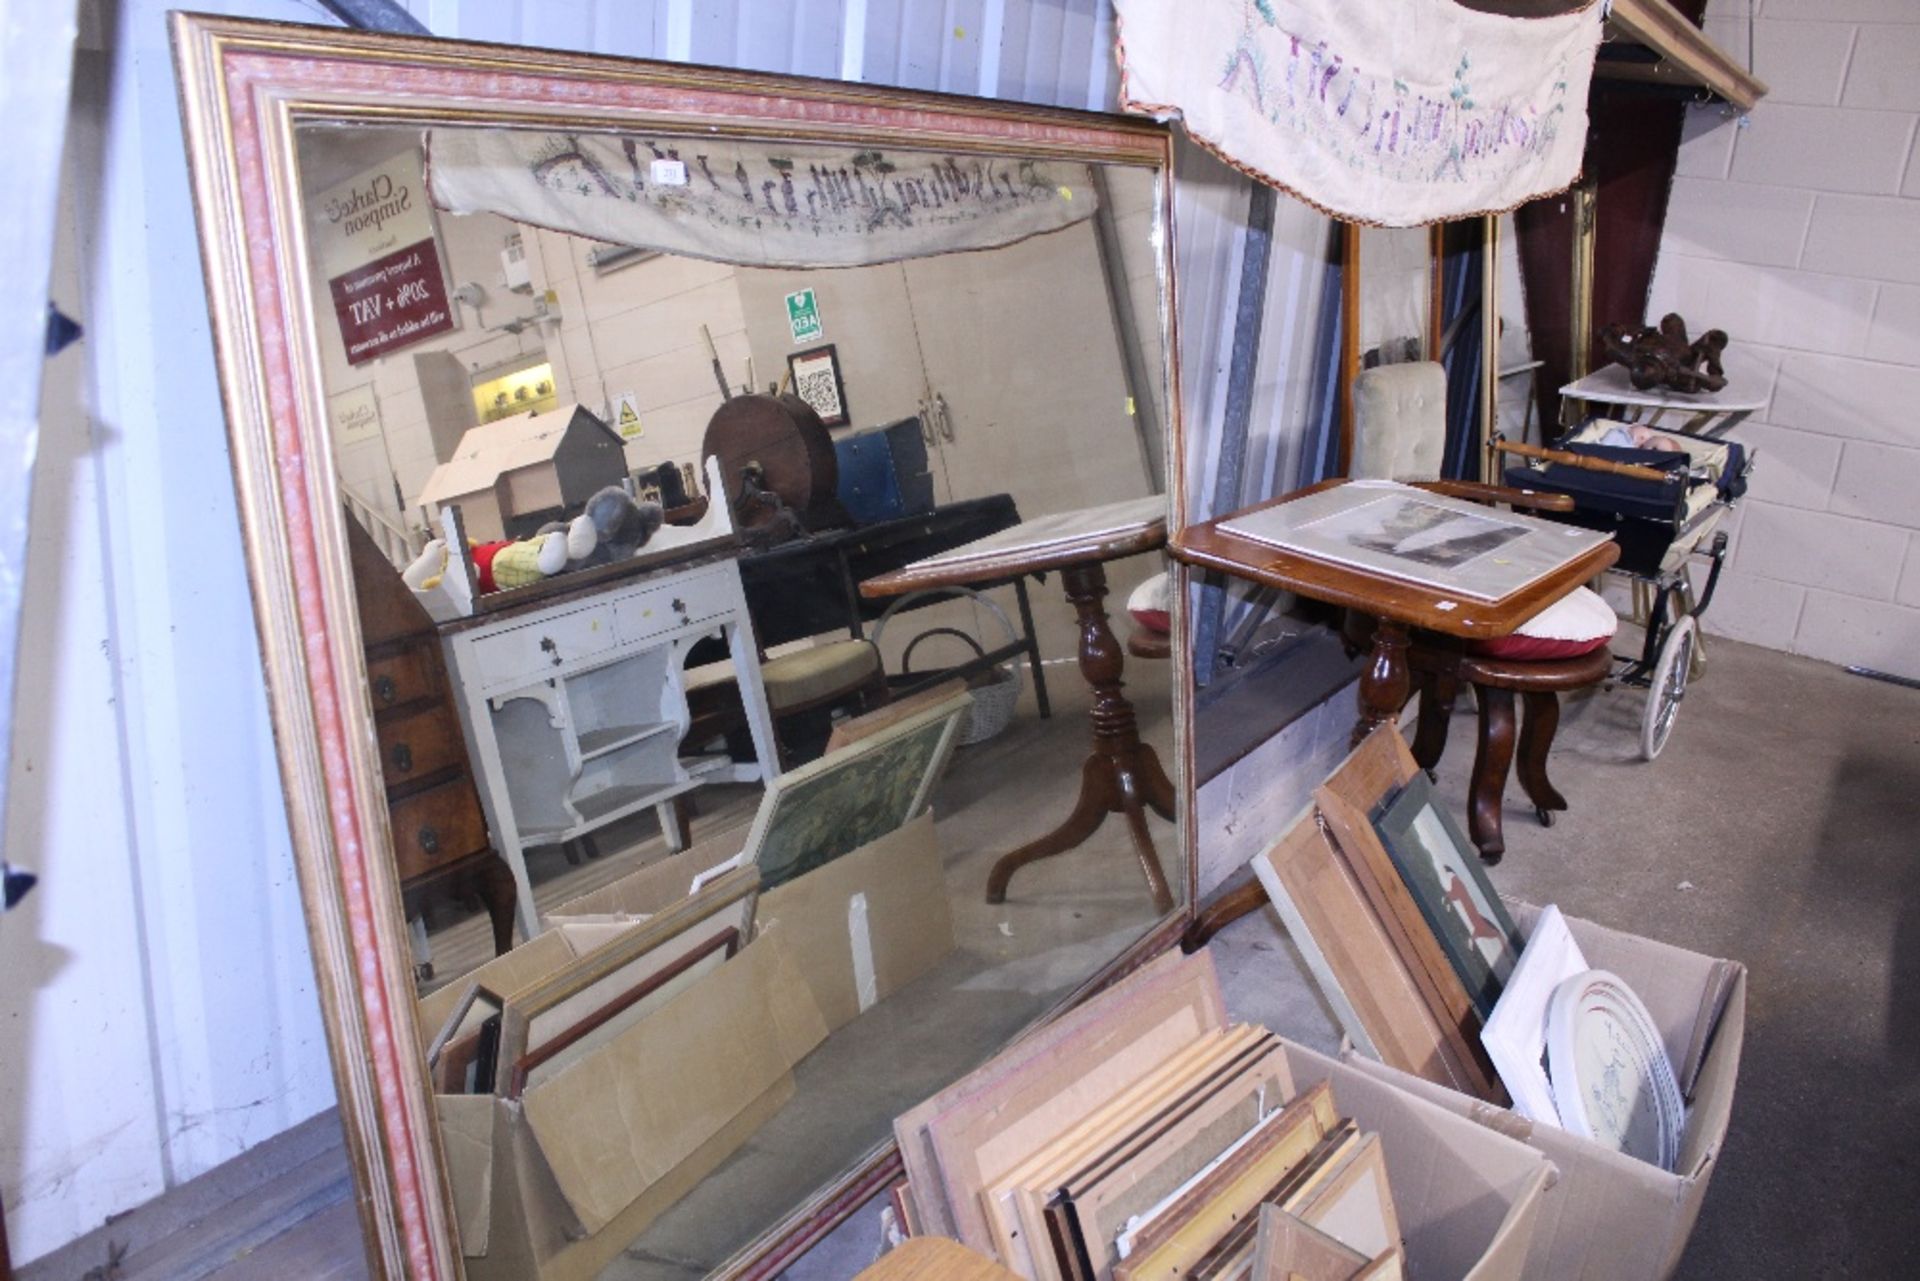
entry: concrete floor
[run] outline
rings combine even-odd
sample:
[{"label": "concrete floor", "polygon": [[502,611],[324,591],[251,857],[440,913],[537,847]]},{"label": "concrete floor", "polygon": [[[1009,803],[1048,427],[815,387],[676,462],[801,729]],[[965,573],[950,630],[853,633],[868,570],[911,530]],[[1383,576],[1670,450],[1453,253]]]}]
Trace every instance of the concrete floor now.
[{"label": "concrete floor", "polygon": [[[1050,679],[1054,705],[1050,721],[1021,716],[997,739],[959,750],[935,794],[934,811],[953,917],[955,948],[934,968],[835,1033],[795,1069],[796,1097],[704,1182],[664,1214],[602,1274],[604,1281],[693,1281],[809,1197],[818,1186],[891,1137],[891,1120],[994,1052],[1145,932],[1158,917],[1132,856],[1124,824],[1112,819],[1078,849],[1020,870],[1002,906],[983,902],[988,870],[999,855],[1050,830],[1069,812],[1087,742],[1088,688],[1066,671]],[[1138,665],[1129,682],[1146,739],[1170,760],[1172,728],[1164,665]],[[1150,823],[1163,848],[1173,848],[1172,827],[1155,819]]]}]

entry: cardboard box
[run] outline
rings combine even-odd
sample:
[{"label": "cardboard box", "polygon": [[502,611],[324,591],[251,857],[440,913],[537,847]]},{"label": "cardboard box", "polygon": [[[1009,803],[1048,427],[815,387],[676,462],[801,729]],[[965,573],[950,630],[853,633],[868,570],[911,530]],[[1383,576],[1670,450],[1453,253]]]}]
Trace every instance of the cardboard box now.
[{"label": "cardboard box", "polygon": [[[710,1173],[793,1095],[791,1068],[826,1036],[826,1029],[792,955],[780,940],[754,938],[720,967],[598,1049],[511,1101],[484,1094],[436,1096],[458,1224],[470,1276],[565,1281],[594,1276],[664,1210]],[[694,877],[738,853],[737,832],[648,866],[550,912],[549,930],[421,1000],[417,1011],[424,1038],[432,1038],[473,982],[510,997],[689,895]]]},{"label": "cardboard box", "polygon": [[930,969],[954,948],[953,926],[945,877],[930,813],[926,813],[892,833],[763,894],[758,904],[756,930],[782,938],[832,1032]]},{"label": "cardboard box", "polygon": [[[1697,1219],[1728,1123],[1743,1040],[1746,993],[1746,967],[1568,917],[1567,924],[1591,966],[1617,973],[1638,995],[1660,1028],[1665,1047],[1690,1103],[1677,1171],[1673,1174],[1552,1126],[1533,1123],[1513,1113],[1348,1052],[1354,1069],[1538,1150],[1558,1167],[1561,1178],[1542,1203],[1526,1275],[1571,1280],[1578,1278],[1665,1278],[1674,1271]],[[1530,931],[1539,909],[1513,902],[1513,915],[1524,933]]]},{"label": "cardboard box", "polygon": [[1329,1081],[1338,1112],[1354,1119],[1361,1129],[1378,1133],[1405,1246],[1406,1275],[1415,1278],[1460,1278],[1464,1281],[1507,1281],[1554,1274],[1529,1272],[1527,1265],[1545,1197],[1557,1175],[1553,1164],[1540,1152],[1348,1064],[1283,1040],[1285,1054],[1297,1091]]},{"label": "cardboard box", "polygon": [[660,1214],[721,1164],[794,1095],[791,1068],[827,1035],[811,994],[777,936],[753,940],[734,956],[611,1040],[512,1100],[488,1096],[438,1096],[468,1276],[533,1281],[581,1281],[596,1275]]},{"label": "cardboard box", "polygon": [[[594,1276],[793,1097],[792,1067],[832,1031],[930,968],[953,947],[950,910],[931,816],[926,816],[759,899],[753,940],[714,971],[604,1045],[510,1101],[487,1096],[437,1096],[456,1213],[470,1277],[573,1281]],[[645,867],[550,911],[548,931],[419,1002],[422,1035],[432,1038],[472,981],[510,997],[687,895],[696,875],[735,857],[743,834],[737,830]]]}]

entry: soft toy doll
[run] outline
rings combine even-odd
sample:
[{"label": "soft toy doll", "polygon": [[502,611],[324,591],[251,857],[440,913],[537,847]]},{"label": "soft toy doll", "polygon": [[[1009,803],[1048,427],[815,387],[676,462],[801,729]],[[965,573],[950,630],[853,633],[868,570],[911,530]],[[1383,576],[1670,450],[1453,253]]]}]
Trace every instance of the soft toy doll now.
[{"label": "soft toy doll", "polygon": [[543,526],[531,538],[476,544],[472,553],[481,593],[529,586],[570,569],[593,563],[598,538],[594,523],[584,514],[565,525],[555,522]]},{"label": "soft toy doll", "polygon": [[[471,545],[471,553],[480,592],[485,593],[525,586],[587,563],[595,548],[598,536],[590,520],[584,515],[565,525],[555,523],[545,526],[531,538],[523,540],[498,540]],[[403,579],[416,594],[431,594],[441,585],[448,560],[446,540],[434,538],[402,572]]]},{"label": "soft toy doll", "polygon": [[630,558],[649,542],[664,522],[664,510],[658,502],[636,500],[622,487],[615,485],[600,489],[588,499],[580,521],[589,521],[595,533],[595,544],[584,557],[574,557],[575,561],[588,565],[610,563]]},{"label": "soft toy doll", "polygon": [[[581,515],[566,523],[550,522],[528,539],[475,543],[471,550],[479,590],[482,594],[528,586],[567,571],[623,560],[635,554],[663,524],[664,515],[659,503],[637,501],[618,486],[609,486],[593,494]],[[448,559],[445,540],[434,539],[403,572],[403,580],[422,597],[436,592],[441,584]]]}]

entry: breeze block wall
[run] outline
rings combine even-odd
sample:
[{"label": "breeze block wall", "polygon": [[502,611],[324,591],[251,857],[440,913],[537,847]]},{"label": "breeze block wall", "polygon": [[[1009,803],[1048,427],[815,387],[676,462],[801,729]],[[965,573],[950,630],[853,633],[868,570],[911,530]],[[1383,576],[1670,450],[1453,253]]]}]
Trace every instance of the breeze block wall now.
[{"label": "breeze block wall", "polygon": [[1647,318],[1678,310],[1694,329],[1720,327],[1730,334],[1729,374],[1744,389],[1765,390],[1769,403],[1734,434],[1760,452],[1753,486],[1736,516],[1731,563],[1704,623],[1708,630],[1781,650],[1920,678],[1920,152],[1920,4],[1912,0],[1761,0],[1750,24],[1746,0],[1713,0],[1706,21],[1707,34],[1736,55],[1747,52],[1771,91],[1747,119],[1713,105],[1691,107]]}]

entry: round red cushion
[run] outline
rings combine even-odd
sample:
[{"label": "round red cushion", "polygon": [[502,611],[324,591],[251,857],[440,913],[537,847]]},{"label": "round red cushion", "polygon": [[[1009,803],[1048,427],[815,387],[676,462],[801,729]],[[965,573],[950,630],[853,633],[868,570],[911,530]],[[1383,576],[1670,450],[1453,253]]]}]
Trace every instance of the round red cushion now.
[{"label": "round red cushion", "polygon": [[1171,633],[1169,590],[1169,574],[1162,572],[1144,581],[1130,594],[1127,604],[1128,614],[1143,628],[1163,635]]},{"label": "round red cushion", "polygon": [[1480,642],[1473,646],[1474,652],[1488,657],[1537,661],[1572,658],[1583,655],[1606,645],[1609,637],[1601,637],[1580,641],[1548,639],[1525,636],[1517,633]]}]

